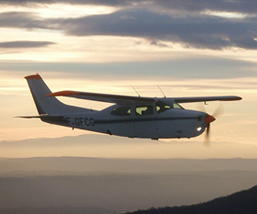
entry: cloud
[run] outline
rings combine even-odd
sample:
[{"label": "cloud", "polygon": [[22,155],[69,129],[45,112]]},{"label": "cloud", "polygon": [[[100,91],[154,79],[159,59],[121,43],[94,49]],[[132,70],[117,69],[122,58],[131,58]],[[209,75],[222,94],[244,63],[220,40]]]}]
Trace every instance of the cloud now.
[{"label": "cloud", "polygon": [[12,28],[16,28],[33,29],[35,28],[40,29],[53,29],[55,28],[51,26],[51,22],[53,24],[57,22],[57,20],[44,19],[39,17],[36,13],[24,12],[3,12],[5,13],[0,13],[0,27]]},{"label": "cloud", "polygon": [[[60,72],[64,78],[72,79],[76,78],[87,79],[94,82],[96,77],[98,81],[104,80],[108,82],[112,80],[117,81],[132,80],[137,80],[141,81],[146,79],[153,85],[150,80],[159,81],[163,81],[163,77],[167,81],[181,80],[185,81],[189,79],[225,79],[248,77],[251,78],[256,77],[256,63],[240,60],[234,60],[223,58],[202,56],[198,58],[186,59],[185,58],[181,59],[162,61],[128,62],[97,63],[59,62],[44,62],[22,61],[0,61],[0,70],[8,71],[8,75],[19,75],[20,78],[23,75],[28,75],[28,72],[37,72],[41,73],[43,78],[45,72],[50,73],[55,77],[60,78]],[[255,82],[251,83],[244,79],[245,80],[236,83],[235,87],[241,87],[242,82],[249,84],[257,85]],[[198,81],[196,81],[196,85],[200,86],[202,84]],[[212,83],[212,88],[218,86],[213,84]],[[221,85],[221,80],[219,81],[219,88]],[[229,82],[223,85],[229,86]],[[204,80],[204,87],[206,87],[205,82]],[[254,86],[250,85],[252,89]]]},{"label": "cloud", "polygon": [[[257,49],[257,43],[254,38],[257,33],[257,26],[255,18],[239,20],[230,20],[220,17],[211,17],[206,15],[182,18],[178,17],[172,17],[166,14],[160,14],[144,10],[123,10],[111,14],[103,15],[97,15],[73,19],[67,19],[62,21],[60,25],[66,33],[66,34],[79,36],[100,35],[128,36],[145,38],[155,43],[158,41],[164,41],[168,42],[179,43],[186,47],[217,49],[221,49],[235,47],[247,49]],[[129,19],[125,19],[122,17],[134,17]]]},{"label": "cloud", "polygon": [[13,41],[11,42],[0,42],[0,48],[29,48],[42,47],[54,44],[56,43],[44,41]]},{"label": "cloud", "polygon": [[143,7],[161,8],[166,10],[170,10],[175,11],[173,10],[192,12],[213,11],[230,12],[235,13],[252,14],[256,14],[257,8],[257,3],[251,0],[238,0],[234,1],[228,0],[215,0],[217,1],[209,0],[179,0],[181,1],[173,0],[136,0],[138,1],[132,0],[108,0],[110,1],[102,0],[86,0],[88,1],[80,0],[73,0],[75,1],[67,0],[59,0],[61,1],[53,0],[17,0],[5,1],[7,0],[2,1],[0,0],[0,4],[23,5],[27,5],[32,4],[36,5],[45,4],[54,4],[59,3],[77,5],[100,5],[116,7],[140,7],[145,6]]},{"label": "cloud", "polygon": [[250,0],[238,0],[234,1],[228,0],[215,0],[217,1],[209,0],[182,0],[178,1],[174,0],[169,1],[163,0],[154,0],[154,5],[164,8],[172,10],[188,11],[192,12],[213,11],[228,12],[239,13],[256,14],[257,8],[257,4]]},{"label": "cloud", "polygon": [[[144,7],[143,1],[135,2],[135,6],[131,6],[134,1],[112,1],[108,4],[118,6],[122,4],[127,6],[122,7],[117,11],[110,14],[93,15],[89,16],[74,18],[42,18],[38,13],[20,12],[6,12],[0,14],[0,27],[10,27],[28,29],[42,29],[59,30],[67,35],[78,36],[93,36],[91,35],[110,36],[139,37],[149,40],[149,44],[152,44],[167,48],[172,47],[164,42],[178,43],[187,48],[209,49],[218,50],[230,48],[257,49],[257,42],[255,39],[257,36],[257,18],[253,16],[252,17],[246,16],[240,18],[222,17],[216,16],[206,13],[206,11],[240,12],[253,13],[253,9],[257,4],[246,1],[246,6],[240,10],[241,1],[237,1],[237,4],[231,1],[204,1],[200,0],[196,1],[186,1],[182,0],[179,4],[175,1],[166,1],[162,0],[158,2],[158,9],[154,9],[153,5],[157,5],[157,1],[145,2],[150,4]],[[96,1],[94,4],[107,4],[100,1]],[[182,14],[179,16],[171,11],[176,11]],[[55,1],[42,1],[46,3],[52,3]],[[37,1],[22,1],[28,3]],[[69,3],[69,1],[61,1],[65,3]],[[77,4],[83,1],[75,1]],[[88,5],[92,1],[87,1]],[[165,12],[161,11],[165,8]]]},{"label": "cloud", "polygon": [[[86,0],[88,1],[80,0],[59,0],[61,1],[55,0],[13,0],[9,1],[4,0],[0,0],[0,4],[22,5],[35,4],[51,4],[62,3],[67,4],[90,5],[98,5],[113,6],[132,5],[132,4],[137,1],[127,0],[120,0],[122,1],[116,0],[107,0],[109,1],[103,0]],[[141,3],[140,2],[142,1],[143,3],[143,0],[137,2]]]}]

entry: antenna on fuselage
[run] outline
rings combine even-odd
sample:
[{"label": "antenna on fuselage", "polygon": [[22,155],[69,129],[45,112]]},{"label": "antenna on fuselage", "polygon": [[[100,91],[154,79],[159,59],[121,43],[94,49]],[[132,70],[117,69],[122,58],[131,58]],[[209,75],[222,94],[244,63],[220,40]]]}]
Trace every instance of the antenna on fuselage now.
[{"label": "antenna on fuselage", "polygon": [[166,97],[166,96],[159,86],[158,84],[157,86],[162,93],[164,97],[165,99]]},{"label": "antenna on fuselage", "polygon": [[132,87],[139,97],[140,97],[140,95],[134,87],[135,86],[131,85]]}]

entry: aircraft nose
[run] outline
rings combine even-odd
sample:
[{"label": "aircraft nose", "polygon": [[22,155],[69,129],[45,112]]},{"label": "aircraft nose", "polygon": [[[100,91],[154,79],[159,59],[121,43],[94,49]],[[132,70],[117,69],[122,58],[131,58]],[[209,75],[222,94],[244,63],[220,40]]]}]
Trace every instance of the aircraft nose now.
[{"label": "aircraft nose", "polygon": [[205,122],[208,124],[216,120],[213,116],[206,114],[205,118]]}]

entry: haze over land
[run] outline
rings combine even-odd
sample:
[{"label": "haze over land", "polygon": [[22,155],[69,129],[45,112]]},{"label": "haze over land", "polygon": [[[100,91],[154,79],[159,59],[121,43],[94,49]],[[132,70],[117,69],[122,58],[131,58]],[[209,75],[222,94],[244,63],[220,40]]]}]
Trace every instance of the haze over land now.
[{"label": "haze over land", "polygon": [[[248,159],[251,158],[256,158],[256,152],[257,146],[253,144],[247,144],[233,143],[224,141],[218,142],[212,141],[209,147],[204,146],[204,140],[191,139],[169,140],[161,140],[157,141],[151,140],[134,139],[98,134],[86,134],[84,135],[58,138],[38,138],[16,141],[4,141],[0,142],[0,157],[12,158],[19,157],[53,157],[68,156],[91,157],[116,158],[140,158],[138,159],[151,158],[163,159],[178,158],[204,159],[213,158],[237,158],[239,157]],[[53,126],[49,125],[50,130]]]},{"label": "haze over land", "polygon": [[137,159],[110,159],[90,158],[60,157],[58,158],[51,157],[47,158],[5,159],[0,159],[1,176],[0,181],[1,190],[0,195],[1,200],[0,205],[1,208],[11,209],[25,207],[62,207],[64,206],[98,208],[93,211],[97,213],[101,207],[102,213],[133,211],[139,209],[146,209],[151,207],[187,205],[206,201],[235,192],[252,187],[256,184],[257,176],[257,170],[256,168],[257,160],[235,159],[226,160],[222,159],[199,160],[181,159],[168,159],[164,160],[150,159],[141,160]]}]

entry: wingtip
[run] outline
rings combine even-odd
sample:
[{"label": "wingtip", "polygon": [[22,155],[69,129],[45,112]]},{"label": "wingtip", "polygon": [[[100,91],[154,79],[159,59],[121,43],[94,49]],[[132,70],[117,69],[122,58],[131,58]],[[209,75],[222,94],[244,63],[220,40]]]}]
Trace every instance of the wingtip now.
[{"label": "wingtip", "polygon": [[238,96],[232,96],[232,99],[231,99],[227,101],[233,100],[231,101],[242,100],[242,97]]}]

